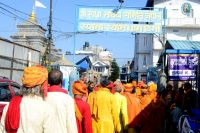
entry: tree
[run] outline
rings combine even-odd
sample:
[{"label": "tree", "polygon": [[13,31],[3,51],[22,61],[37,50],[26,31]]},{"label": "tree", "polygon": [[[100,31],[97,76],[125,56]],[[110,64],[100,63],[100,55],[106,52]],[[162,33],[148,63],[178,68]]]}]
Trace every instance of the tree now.
[{"label": "tree", "polygon": [[119,67],[115,59],[114,59],[111,64],[111,77],[110,75],[109,80],[113,81],[113,82],[117,79],[119,78],[119,70],[120,72]]}]

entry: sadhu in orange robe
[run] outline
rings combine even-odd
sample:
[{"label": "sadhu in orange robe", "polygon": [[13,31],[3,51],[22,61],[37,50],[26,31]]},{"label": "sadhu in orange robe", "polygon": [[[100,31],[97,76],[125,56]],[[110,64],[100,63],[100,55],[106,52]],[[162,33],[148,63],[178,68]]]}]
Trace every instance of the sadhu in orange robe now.
[{"label": "sadhu in orange robe", "polygon": [[123,95],[126,97],[127,101],[128,118],[128,126],[129,128],[133,128],[133,125],[132,127],[131,122],[135,120],[136,116],[141,112],[141,106],[140,101],[137,97],[136,95],[131,93],[133,89],[133,88],[132,84],[127,84],[123,86],[125,87],[124,90],[125,88]]}]

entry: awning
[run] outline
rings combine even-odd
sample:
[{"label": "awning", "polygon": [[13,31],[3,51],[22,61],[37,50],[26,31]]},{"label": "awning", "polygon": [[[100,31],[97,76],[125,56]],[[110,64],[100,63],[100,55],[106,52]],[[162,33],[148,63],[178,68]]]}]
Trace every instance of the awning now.
[{"label": "awning", "polygon": [[200,41],[196,41],[182,40],[168,40],[166,43],[165,53],[170,54],[200,54]]},{"label": "awning", "polygon": [[89,69],[89,65],[87,61],[85,60],[79,64],[77,64],[81,70],[85,71]]}]

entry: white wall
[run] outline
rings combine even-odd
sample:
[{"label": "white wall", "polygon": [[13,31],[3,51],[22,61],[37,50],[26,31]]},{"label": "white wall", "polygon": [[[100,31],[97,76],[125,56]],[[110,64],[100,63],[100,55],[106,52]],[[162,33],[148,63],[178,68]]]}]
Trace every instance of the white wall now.
[{"label": "white wall", "polygon": [[[195,3],[187,0],[172,0],[167,2],[159,3],[158,5],[157,1],[164,1],[162,0],[157,0],[156,2],[155,0],[154,7],[157,8],[165,8],[166,6],[167,12],[167,22],[166,20],[167,25],[177,25],[181,26],[179,25],[190,24],[194,25],[196,24],[200,24],[200,12],[199,14],[200,1],[197,2],[199,3]],[[182,5],[187,2],[191,4],[193,11],[193,15],[188,17],[188,16],[182,13]]]},{"label": "white wall", "polygon": [[162,52],[163,51],[154,51],[153,54],[153,66],[157,66],[158,61],[160,56]]},{"label": "white wall", "polygon": [[[200,15],[199,11],[200,5],[200,1],[195,1],[199,3],[199,4],[186,0],[172,0],[167,2],[157,3],[159,1],[165,1],[163,0],[155,0],[154,7],[157,8],[165,8],[165,6],[167,10],[166,31],[166,39],[169,40],[185,40],[200,41],[200,26],[197,25],[200,24]],[[153,62],[154,66],[156,64],[158,60],[163,47],[162,46],[162,45],[158,39],[158,37],[154,37],[154,45],[153,58]],[[192,7],[193,11],[193,17],[185,15],[182,12],[182,4],[186,2],[189,3],[190,3]]]},{"label": "white wall", "polygon": [[194,35],[193,36],[193,41],[200,41],[200,34],[196,34]]},{"label": "white wall", "polygon": [[[152,43],[153,43],[153,50],[162,50],[163,49],[162,42],[161,44],[157,36],[154,36],[154,39]],[[162,41],[162,40],[161,39],[161,41]]]},{"label": "white wall", "polygon": [[135,46],[136,50],[136,54],[139,53],[150,53],[152,48],[152,43],[151,42],[153,41],[152,34],[136,34],[136,37],[134,38],[137,38],[135,43],[136,47]]},{"label": "white wall", "polygon": [[103,76],[109,76],[109,73],[107,72],[109,72],[107,68],[105,67],[103,72],[102,73]]},{"label": "white wall", "polygon": [[[0,61],[0,67],[2,67],[5,69],[0,68],[0,76],[4,76],[10,78],[15,81],[21,84],[21,77],[23,73],[22,69],[23,70],[26,66],[27,68],[28,59],[28,53],[31,53],[31,58],[29,58],[31,60],[29,60],[32,65],[38,65],[39,63],[40,54],[39,51],[34,51],[36,50],[29,49],[18,44],[12,43],[11,41],[0,39],[0,55],[5,57],[3,59],[1,56]],[[13,66],[11,66],[12,59],[7,59],[7,57],[13,57],[18,62],[13,62]],[[20,69],[18,70],[13,70],[12,79],[10,76],[11,71],[10,68],[12,67],[15,69]],[[13,48],[15,45],[14,52],[14,57],[13,54]],[[9,68],[7,69],[4,68]]]},{"label": "white wall", "polygon": [[144,71],[147,69],[144,67],[151,65],[152,65],[152,49],[153,35],[151,34],[136,34],[135,37],[136,38],[135,41],[135,50],[134,55],[135,53],[134,64],[134,70],[137,71]]},{"label": "white wall", "polygon": [[200,30],[197,28],[183,28],[177,27],[179,28],[175,27],[173,28],[172,26],[171,28],[167,28],[167,39],[170,40],[187,40],[187,36],[189,35],[193,36],[191,38],[192,41],[200,41]]}]

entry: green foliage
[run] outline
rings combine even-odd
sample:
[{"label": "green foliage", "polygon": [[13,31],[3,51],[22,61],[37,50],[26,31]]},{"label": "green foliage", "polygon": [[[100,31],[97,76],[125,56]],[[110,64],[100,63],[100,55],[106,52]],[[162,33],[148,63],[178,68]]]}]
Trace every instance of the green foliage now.
[{"label": "green foliage", "polygon": [[47,68],[48,72],[52,71],[52,67],[50,66],[45,67]]},{"label": "green foliage", "polygon": [[113,82],[117,79],[119,78],[119,74],[120,72],[119,67],[115,59],[112,61],[111,68],[111,77],[110,75],[109,80],[113,81]]}]

